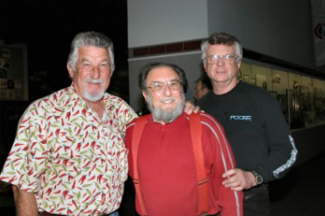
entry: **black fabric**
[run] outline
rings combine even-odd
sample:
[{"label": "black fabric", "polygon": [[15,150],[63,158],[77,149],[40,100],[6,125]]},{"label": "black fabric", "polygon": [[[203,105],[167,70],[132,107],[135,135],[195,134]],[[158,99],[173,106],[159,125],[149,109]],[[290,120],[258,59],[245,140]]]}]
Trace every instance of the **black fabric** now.
[{"label": "black fabric", "polygon": [[[263,176],[264,181],[268,182],[274,179],[273,171],[284,164],[289,160],[292,149],[289,138],[289,129],[277,101],[272,97],[263,89],[241,82],[239,82],[236,87],[229,92],[223,95],[216,95],[211,91],[198,102],[199,106],[208,113],[215,117],[224,127],[226,132],[227,137],[231,145],[237,161],[237,167],[246,170],[254,170]],[[286,170],[280,173],[282,176]]]},{"label": "black fabric", "polygon": [[244,202],[244,216],[270,216],[270,205],[269,194],[267,185],[264,184],[257,187],[244,192],[244,197],[245,195]]}]

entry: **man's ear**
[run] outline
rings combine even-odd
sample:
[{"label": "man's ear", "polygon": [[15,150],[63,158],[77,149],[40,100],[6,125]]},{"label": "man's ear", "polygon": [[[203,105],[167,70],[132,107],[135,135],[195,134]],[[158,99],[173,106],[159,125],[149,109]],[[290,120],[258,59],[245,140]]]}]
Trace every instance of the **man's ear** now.
[{"label": "man's ear", "polygon": [[241,61],[237,62],[238,71],[239,70],[241,65]]},{"label": "man's ear", "polygon": [[68,63],[67,65],[67,69],[69,73],[70,78],[73,79],[74,71],[71,65],[71,64]]},{"label": "man's ear", "polygon": [[206,63],[202,63],[203,67],[205,72],[207,72],[207,64]]},{"label": "man's ear", "polygon": [[148,95],[146,91],[143,90],[142,93],[143,96],[145,100],[146,102],[147,100]]}]

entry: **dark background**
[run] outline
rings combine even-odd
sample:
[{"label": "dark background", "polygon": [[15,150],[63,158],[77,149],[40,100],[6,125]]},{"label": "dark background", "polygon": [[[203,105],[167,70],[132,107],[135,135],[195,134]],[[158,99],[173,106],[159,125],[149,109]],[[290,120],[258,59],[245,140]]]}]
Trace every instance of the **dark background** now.
[{"label": "dark background", "polygon": [[118,94],[127,100],[128,96],[127,55],[127,13],[126,0],[100,0],[82,1],[68,0],[64,1],[46,0],[1,0],[0,5],[0,39],[6,44],[26,44],[28,55],[29,97],[32,100],[48,94],[71,84],[66,68],[66,62],[71,41],[75,34],[81,31],[88,31],[92,30],[102,32],[108,36],[113,40],[116,65],[116,70],[114,74],[110,90]]}]

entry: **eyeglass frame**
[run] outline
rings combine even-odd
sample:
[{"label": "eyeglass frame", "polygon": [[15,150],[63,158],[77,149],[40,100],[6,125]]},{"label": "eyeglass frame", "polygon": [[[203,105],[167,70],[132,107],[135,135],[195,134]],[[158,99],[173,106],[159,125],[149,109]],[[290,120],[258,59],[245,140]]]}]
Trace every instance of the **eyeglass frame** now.
[{"label": "eyeglass frame", "polygon": [[[182,81],[177,79],[178,80],[172,80],[165,82],[158,81],[154,81],[149,85],[145,87],[148,89],[150,89],[154,92],[160,92],[164,90],[167,86],[170,90],[174,91],[178,91],[183,88],[183,84]],[[174,82],[175,86],[172,86],[172,85]],[[157,86],[152,86],[154,85],[159,85]]]},{"label": "eyeglass frame", "polygon": [[[240,59],[241,58],[237,55],[233,54],[228,54],[222,55],[215,54],[207,56],[202,60],[209,64],[214,64],[218,62],[216,61],[222,60],[228,62],[235,61],[239,61]],[[208,61],[209,57],[211,59],[212,57],[213,63],[209,63]]]}]

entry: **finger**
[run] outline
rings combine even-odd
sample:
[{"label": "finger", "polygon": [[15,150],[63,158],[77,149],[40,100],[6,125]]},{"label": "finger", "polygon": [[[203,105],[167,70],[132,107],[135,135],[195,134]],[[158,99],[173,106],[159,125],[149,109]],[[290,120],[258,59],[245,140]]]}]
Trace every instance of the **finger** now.
[{"label": "finger", "polygon": [[195,108],[195,107],[191,101],[186,101],[184,109],[184,112],[189,115],[192,114]]},{"label": "finger", "polygon": [[233,187],[233,186],[237,186],[240,185],[240,181],[236,178],[233,177],[229,178],[228,178],[223,181],[225,185]]},{"label": "finger", "polygon": [[222,177],[224,178],[228,178],[236,174],[236,173],[235,169],[231,169],[229,170],[224,173],[223,173]]},{"label": "finger", "polygon": [[195,106],[194,111],[194,113],[199,113],[200,111],[200,107],[199,106]]},{"label": "finger", "polygon": [[238,187],[230,187],[231,190],[236,191],[241,191],[245,189],[241,186],[236,186]]},{"label": "finger", "polygon": [[244,188],[242,184],[239,182],[226,182],[224,185],[224,186],[233,190],[239,191],[243,189]]}]

